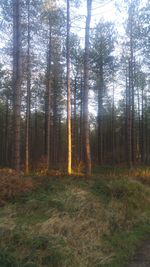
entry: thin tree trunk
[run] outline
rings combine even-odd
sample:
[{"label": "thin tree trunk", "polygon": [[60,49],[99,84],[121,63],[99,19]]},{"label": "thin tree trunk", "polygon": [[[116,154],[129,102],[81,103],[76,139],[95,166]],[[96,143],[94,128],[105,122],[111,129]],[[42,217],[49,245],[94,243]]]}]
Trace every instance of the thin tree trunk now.
[{"label": "thin tree trunk", "polygon": [[142,93],[141,98],[142,96],[141,102],[142,106],[141,107],[142,111],[141,109],[141,162],[144,163],[145,161],[145,154],[147,153],[144,153],[144,91],[142,87]]},{"label": "thin tree trunk", "polygon": [[92,0],[87,0],[87,15],[86,20],[85,39],[85,50],[84,69],[84,89],[83,108],[83,133],[84,137],[83,142],[85,154],[85,173],[87,177],[90,176],[91,176],[91,158],[90,145],[89,128],[89,124],[88,105],[89,85],[89,38],[90,28],[91,14]]},{"label": "thin tree trunk", "polygon": [[27,2],[28,8],[28,42],[27,40],[28,44],[27,59],[27,102],[26,119],[26,136],[25,153],[25,172],[28,173],[29,173],[29,152],[30,146],[29,142],[30,130],[30,109],[31,87],[31,72],[30,55],[30,0],[28,0],[28,4]]},{"label": "thin tree trunk", "polygon": [[[131,143],[132,145],[131,140],[131,90],[130,79],[129,75],[128,76],[126,72],[126,119],[127,117],[126,122],[126,127],[127,133],[126,137],[127,143],[126,149],[127,147],[127,160],[129,168],[133,167],[132,166],[132,152]],[[129,63],[129,72],[130,74],[130,61]],[[128,78],[129,76],[129,82],[128,80],[127,76]]]},{"label": "thin tree trunk", "polygon": [[140,96],[139,85],[137,86],[138,100],[138,160],[141,161],[142,161],[141,156],[141,135],[140,137],[141,133],[141,123],[140,108]]},{"label": "thin tree trunk", "polygon": [[5,164],[7,167],[9,162],[8,159],[8,146],[9,142],[8,137],[9,139],[9,133],[8,135],[9,131],[9,108],[8,97],[7,95],[6,104],[6,108],[5,123]]},{"label": "thin tree trunk", "polygon": [[47,93],[48,101],[47,122],[47,153],[47,165],[48,171],[50,168],[50,150],[50,133],[51,117],[51,59],[52,39],[52,35],[51,18],[51,14],[49,14],[49,39],[48,54],[47,75]]},{"label": "thin tree trunk", "polygon": [[20,0],[14,0],[13,3],[13,82],[14,102],[14,152],[13,150],[14,158],[14,167],[19,174],[20,171],[20,125],[21,119],[20,115],[21,109],[21,36],[20,15],[20,8],[21,4]]},{"label": "thin tree trunk", "polygon": [[131,93],[131,147],[132,159],[132,163],[134,164],[136,160],[136,153],[135,136],[135,110],[134,92],[135,94],[134,85],[134,56],[133,39],[133,8],[132,3],[131,3],[129,11],[129,15],[130,31],[130,63],[129,74],[129,78]]},{"label": "thin tree trunk", "polygon": [[80,88],[80,143],[79,141],[80,145],[79,143],[80,151],[80,164],[83,160],[83,127],[82,123],[83,119],[83,80],[82,73],[81,71],[81,75]]},{"label": "thin tree trunk", "polygon": [[68,175],[71,175],[72,171],[72,146],[71,129],[71,101],[70,78],[70,0],[67,0],[67,137],[68,157],[68,162],[67,167]]},{"label": "thin tree trunk", "polygon": [[113,92],[112,107],[112,155],[113,165],[115,162],[115,102],[114,104],[115,96],[115,87],[113,83]]},{"label": "thin tree trunk", "polygon": [[103,157],[104,149],[103,140],[104,142],[103,137],[103,92],[104,94],[103,85],[103,64],[101,59],[100,74],[98,85],[98,162],[100,166],[103,162]]},{"label": "thin tree trunk", "polygon": [[77,110],[76,112],[77,106],[77,102],[76,104],[77,100],[77,77],[75,77],[74,93],[74,118],[73,123],[74,121],[73,127],[74,125],[73,129],[74,143],[74,156],[75,162],[77,165],[78,161],[78,131],[77,116]]},{"label": "thin tree trunk", "polygon": [[[148,129],[148,105],[147,101],[148,97],[147,96],[147,92],[145,95],[145,106],[143,110],[143,132],[142,136],[143,134],[143,147],[146,148],[142,150],[145,150],[144,161],[145,159],[145,164],[148,164],[149,162],[149,140],[148,136],[149,138]],[[144,115],[144,109],[145,111],[145,116]],[[144,120],[144,116],[145,118]],[[145,140],[145,144],[144,142]],[[143,89],[144,91],[144,88]],[[144,95],[144,92],[143,93]]]}]

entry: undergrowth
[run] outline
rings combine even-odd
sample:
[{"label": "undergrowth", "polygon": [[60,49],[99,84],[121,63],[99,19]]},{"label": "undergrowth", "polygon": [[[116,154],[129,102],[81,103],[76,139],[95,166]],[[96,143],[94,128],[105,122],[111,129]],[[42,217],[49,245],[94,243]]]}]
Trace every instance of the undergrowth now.
[{"label": "undergrowth", "polygon": [[[100,174],[97,173],[89,180],[81,178],[68,177],[45,177],[23,178],[20,184],[26,182],[31,181],[32,186],[26,191],[23,186],[20,191],[16,188],[17,193],[11,194],[9,198],[5,198],[5,206],[0,208],[0,266],[3,267],[58,267],[116,267],[121,267],[126,266],[128,260],[133,254],[140,240],[150,232],[150,214],[149,210],[150,202],[150,190],[148,183],[144,183],[134,174],[132,178],[128,175],[114,174],[100,172]],[[8,174],[9,177],[13,174]]]},{"label": "undergrowth", "polygon": [[1,237],[0,263],[0,267],[7,267],[5,266],[14,267],[34,267],[42,266],[59,267],[64,266],[64,262],[69,265],[70,264],[71,254],[67,249],[65,241],[60,237],[46,236],[34,235],[30,235],[26,232],[17,231],[11,232],[7,231],[6,234],[4,231]]}]

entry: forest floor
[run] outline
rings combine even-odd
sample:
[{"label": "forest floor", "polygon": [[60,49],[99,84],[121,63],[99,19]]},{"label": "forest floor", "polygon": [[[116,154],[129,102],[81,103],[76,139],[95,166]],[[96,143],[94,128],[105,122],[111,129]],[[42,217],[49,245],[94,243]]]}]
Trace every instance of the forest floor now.
[{"label": "forest floor", "polygon": [[129,263],[129,267],[150,267],[150,235],[147,240],[143,242],[139,248],[138,249],[134,256],[131,260],[130,265]]},{"label": "forest floor", "polygon": [[[82,177],[27,177],[21,178],[26,182],[31,180],[41,185],[32,191],[25,191],[20,195],[11,194],[11,187],[7,185],[9,193],[9,199],[2,199],[0,210],[0,267],[87,267],[121,267],[125,266],[134,267],[150,266],[139,260],[146,258],[145,249],[149,249],[149,241],[144,242],[139,254],[140,244],[150,236],[150,178],[149,174],[138,173],[132,176],[123,172],[115,172],[96,169],[92,178],[88,180]],[[136,265],[138,261],[141,265]],[[134,253],[138,250],[138,254]]]}]

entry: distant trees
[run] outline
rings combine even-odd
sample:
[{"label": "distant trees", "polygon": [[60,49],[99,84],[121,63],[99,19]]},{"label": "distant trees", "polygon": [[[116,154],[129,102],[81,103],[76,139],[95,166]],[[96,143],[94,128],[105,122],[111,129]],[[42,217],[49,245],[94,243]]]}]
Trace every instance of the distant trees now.
[{"label": "distant trees", "polygon": [[93,69],[96,79],[96,84],[98,104],[97,123],[97,155],[98,163],[101,164],[103,163],[104,155],[104,131],[103,127],[104,113],[104,97],[106,96],[107,92],[107,86],[113,79],[115,68],[114,70],[115,64],[115,59],[113,55],[114,49],[115,36],[114,27],[110,22],[106,23],[100,22],[96,27],[93,38],[93,44],[91,57],[91,61],[93,64]]},{"label": "distant trees", "polygon": [[[126,31],[127,36],[128,40],[126,43],[126,103],[126,137],[127,157],[127,161],[129,166],[131,167],[136,164],[139,157],[138,154],[138,150],[140,153],[140,161],[143,162],[143,153],[141,149],[139,151],[139,147],[143,148],[143,142],[144,140],[142,136],[144,119],[143,114],[143,96],[144,89],[146,85],[146,79],[143,84],[143,79],[140,73],[142,73],[142,68],[145,64],[144,61],[145,61],[144,57],[140,58],[140,53],[142,56],[141,50],[144,46],[142,48],[141,42],[142,38],[140,32],[143,31],[143,26],[145,26],[141,24],[140,11],[139,1],[133,1],[130,3],[128,3],[128,17]],[[139,123],[137,120],[137,112],[139,115]],[[139,130],[139,139],[138,141],[137,134]],[[139,78],[139,77],[141,77],[141,83]]]}]

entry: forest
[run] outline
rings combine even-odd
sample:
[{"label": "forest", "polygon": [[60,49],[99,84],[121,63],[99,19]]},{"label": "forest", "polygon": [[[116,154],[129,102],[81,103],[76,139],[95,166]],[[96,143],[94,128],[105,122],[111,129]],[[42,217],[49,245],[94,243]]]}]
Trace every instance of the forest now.
[{"label": "forest", "polygon": [[[134,256],[138,258],[137,267],[150,267],[150,257],[146,259],[142,251],[139,260],[137,249],[150,235],[150,124],[150,0],[0,0],[0,7],[0,241],[0,267],[122,267],[126,266],[133,267],[132,260]],[[150,252],[144,242],[143,249],[149,256]]]},{"label": "forest", "polygon": [[[127,1],[121,4],[118,0],[115,7],[120,17],[120,26],[111,21],[102,18],[96,23],[90,23],[92,14],[92,4],[89,0],[88,7],[88,15],[85,22],[85,15],[78,15],[78,11],[84,3],[78,3],[74,1],[69,1],[67,8],[56,1],[48,1],[44,3],[39,0],[31,1],[1,1],[1,30],[0,101],[1,116],[0,121],[0,166],[28,172],[36,170],[41,163],[47,169],[63,169],[70,174],[72,170],[76,171],[80,168],[87,176],[91,174],[91,165],[126,165],[130,168],[135,165],[149,164],[150,158],[149,122],[150,118],[149,87],[149,64],[150,60],[149,41],[149,12],[150,8],[149,2]],[[108,1],[99,4],[108,8]],[[125,19],[121,19],[123,15]]]}]

